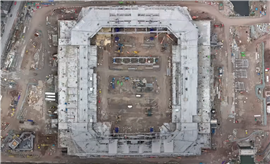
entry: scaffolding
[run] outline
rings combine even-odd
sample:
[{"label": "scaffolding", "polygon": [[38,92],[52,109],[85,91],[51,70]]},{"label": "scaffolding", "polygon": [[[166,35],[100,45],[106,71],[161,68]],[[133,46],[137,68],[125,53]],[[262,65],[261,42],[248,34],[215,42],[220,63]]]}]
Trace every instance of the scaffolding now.
[{"label": "scaffolding", "polygon": [[235,78],[247,78],[247,70],[245,69],[238,69],[240,70],[235,70]]},{"label": "scaffolding", "polygon": [[235,92],[238,92],[245,91],[245,87],[244,82],[235,82]]},{"label": "scaffolding", "polygon": [[249,67],[249,63],[248,59],[235,59],[235,68],[240,68],[238,69],[243,68],[248,68]]}]

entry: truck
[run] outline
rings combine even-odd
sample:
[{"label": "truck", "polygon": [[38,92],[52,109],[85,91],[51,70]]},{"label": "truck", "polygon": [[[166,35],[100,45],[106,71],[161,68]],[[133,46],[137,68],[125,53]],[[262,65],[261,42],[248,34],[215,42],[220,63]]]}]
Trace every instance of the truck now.
[{"label": "truck", "polygon": [[111,84],[113,89],[115,89],[115,78],[112,78]]},{"label": "truck", "polygon": [[119,131],[119,127],[115,127],[115,133],[118,133]]},{"label": "truck", "polygon": [[224,7],[223,2],[220,2],[219,5],[219,10],[224,10]]},{"label": "truck", "polygon": [[267,114],[270,114],[270,105],[267,105]]},{"label": "truck", "polygon": [[27,121],[31,123],[31,125],[34,125],[34,121],[29,119]]},{"label": "truck", "polygon": [[214,26],[215,28],[220,27],[220,28],[225,26],[223,25],[225,24],[215,24]]}]

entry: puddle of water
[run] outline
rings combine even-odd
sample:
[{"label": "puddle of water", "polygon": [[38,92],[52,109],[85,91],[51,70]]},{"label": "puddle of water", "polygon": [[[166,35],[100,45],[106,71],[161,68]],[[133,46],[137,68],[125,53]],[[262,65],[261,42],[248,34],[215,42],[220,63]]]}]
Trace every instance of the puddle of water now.
[{"label": "puddle of water", "polygon": [[249,2],[247,1],[231,1],[234,6],[234,11],[240,15],[241,16],[249,16]]}]

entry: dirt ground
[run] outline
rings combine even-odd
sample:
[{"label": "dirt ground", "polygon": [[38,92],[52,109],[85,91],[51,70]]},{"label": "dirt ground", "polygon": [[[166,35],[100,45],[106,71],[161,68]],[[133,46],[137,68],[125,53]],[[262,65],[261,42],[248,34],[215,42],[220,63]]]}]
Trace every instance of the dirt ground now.
[{"label": "dirt ground", "polygon": [[[155,131],[159,131],[159,127],[164,123],[171,122],[171,111],[170,107],[171,87],[171,76],[166,76],[169,65],[168,59],[169,61],[171,58],[171,45],[174,43],[164,34],[155,37],[155,34],[138,34],[134,35],[123,35],[113,36],[111,39],[113,43],[109,49],[105,50],[100,50],[98,54],[100,57],[98,63],[101,63],[97,68],[97,72],[99,77],[98,85],[98,89],[100,92],[99,98],[100,103],[98,104],[99,112],[98,120],[103,122],[107,121],[112,122],[112,127],[119,127],[119,133],[142,133],[149,132],[150,127],[153,127]],[[133,65],[113,64],[113,57],[154,57],[158,58],[156,64],[154,64],[159,66],[156,70],[150,65],[146,67],[152,67],[152,69],[147,69],[143,66],[137,65]],[[117,52],[119,43],[124,45],[122,53]],[[142,44],[152,45],[151,48],[142,46]],[[152,115],[148,117],[148,110],[152,110]],[[150,87],[145,87],[144,81],[150,85]],[[119,41],[115,42],[115,37],[119,37]],[[138,69],[136,70],[128,70],[130,67]],[[166,49],[162,49],[161,42],[164,47],[165,44]],[[140,94],[140,98],[135,96]],[[129,104],[133,107],[128,108]],[[138,86],[142,84],[142,88]],[[151,42],[149,38],[153,39]]]},{"label": "dirt ground", "polygon": [[265,66],[266,70],[268,68],[270,68],[270,40],[269,42],[270,36],[267,41],[265,43]]},{"label": "dirt ground", "polygon": [[[236,96],[242,101],[242,105],[238,103],[236,111],[237,112],[236,119],[240,114],[240,110],[244,111],[242,116],[245,120],[240,119],[238,124],[233,123],[232,119],[228,118],[229,111],[221,107],[227,95],[225,93],[227,88],[221,86],[224,92],[221,96],[221,100],[217,99],[214,103],[214,107],[217,112],[216,116],[220,121],[220,125],[215,133],[212,137],[212,143],[216,146],[217,150],[202,153],[202,156],[196,157],[171,158],[145,159],[117,159],[117,163],[158,163],[183,163],[183,164],[190,163],[194,164],[203,161],[207,161],[210,163],[218,163],[235,156],[229,155],[235,147],[235,145],[227,144],[228,135],[232,134],[233,129],[238,129],[239,136],[246,136],[245,129],[248,129],[248,134],[255,129],[261,129],[268,130],[270,129],[256,124],[253,114],[258,113],[261,109],[254,96],[253,82],[259,83],[259,76],[255,72],[254,68],[256,64],[253,54],[255,53],[255,45],[250,51],[244,50],[247,54],[246,57],[251,64],[248,70],[248,79],[244,80],[249,92]],[[131,76],[129,71],[122,70],[114,74],[117,71],[109,70],[109,63],[106,67],[106,64],[111,62],[110,56],[116,55],[107,51],[99,50],[99,52],[104,58],[104,60],[100,61],[103,67],[99,67],[98,70],[100,74],[101,84],[108,87],[101,91],[101,95],[106,94],[105,99],[101,99],[101,104],[102,108],[107,108],[108,104],[108,99],[116,97],[108,93],[110,79],[112,75],[116,77],[124,77],[128,75],[130,77],[146,77],[141,72],[133,71]],[[25,95],[26,85],[35,79],[41,80],[45,80],[47,75],[49,75],[51,70],[44,71],[44,70],[29,71],[27,70],[17,73],[22,75],[21,78],[17,84],[18,89],[16,89],[21,95],[21,100]],[[1,102],[2,108],[2,120],[11,123],[4,133],[7,133],[8,129],[19,128],[18,121],[6,115],[11,110],[9,107],[12,100],[16,95],[11,96],[12,89],[1,90],[3,97]],[[212,6],[204,6],[200,3],[198,9],[203,11],[207,11],[224,22],[225,26],[228,30],[230,25],[236,25],[244,24],[248,21],[250,23],[268,21],[270,17],[255,20],[249,19],[232,19],[226,18],[216,12]],[[43,8],[39,14],[34,17],[33,22],[30,22],[32,26],[30,30],[34,31],[42,29],[46,38],[42,41],[47,53],[53,48],[48,48],[47,39],[47,35],[44,15],[48,14],[49,9]],[[215,68],[215,72],[219,66],[228,67],[230,64],[227,59],[226,46],[223,48],[217,50],[211,55],[216,56],[212,63]],[[218,28],[216,32],[220,40],[226,39],[229,34],[229,30],[225,31],[226,35],[224,35],[224,29]],[[92,159],[96,163],[112,163],[116,158],[109,158],[107,159]],[[218,85],[226,85],[226,74],[230,73],[225,70],[223,78],[216,78]],[[47,156],[41,160],[45,161],[56,161],[58,158],[57,152],[51,156]],[[82,161],[77,158],[67,157],[65,159],[65,163],[79,163]],[[2,156],[2,160],[17,161],[11,156]],[[157,73],[149,71],[152,77],[163,75],[157,71]],[[162,62],[160,70],[165,70],[166,61],[161,58],[160,61],[165,62],[165,66]],[[49,66],[49,56],[47,60],[47,55],[43,55],[46,56],[44,67]],[[167,90],[165,86],[164,88],[160,88],[162,95],[166,100],[170,96],[163,96],[163,90]],[[163,86],[165,80],[160,79],[157,83]],[[58,18],[67,19],[65,16],[59,15]],[[75,4],[64,4],[61,6],[70,6]],[[29,159],[25,158],[20,161],[29,161]],[[84,163],[90,163],[89,160],[85,160]],[[246,40],[246,34],[245,38],[241,38],[242,41]],[[38,75],[34,76],[33,72],[38,73]],[[104,6],[111,2],[105,2]],[[163,106],[167,108],[169,103]],[[84,1],[82,5],[87,5]],[[193,5],[195,7],[194,11],[198,5]],[[220,22],[213,21],[215,24]],[[250,44],[245,47],[253,46]],[[114,52],[116,47],[112,48]],[[215,76],[219,74],[216,71]],[[209,15],[204,18],[208,19]],[[18,106],[21,105],[19,100]],[[252,81],[248,81],[250,77]],[[48,54],[51,55],[52,51]],[[165,95],[170,95],[170,93],[166,94]],[[31,33],[32,36],[35,33]],[[25,38],[30,38],[26,36]]]},{"label": "dirt ground", "polygon": [[[26,33],[26,37],[20,39],[21,46],[17,49],[23,53],[17,55],[16,72],[11,72],[3,75],[2,81],[4,81],[3,85],[1,85],[1,93],[3,97],[1,103],[2,110],[1,111],[2,128],[1,132],[2,138],[2,144],[9,135],[7,134],[18,135],[25,131],[31,131],[36,133],[34,144],[34,149],[32,152],[18,153],[9,150],[6,141],[2,154],[3,157],[22,158],[31,158],[36,159],[42,156],[49,159],[61,155],[61,149],[58,149],[57,138],[57,129],[53,129],[52,130],[50,120],[58,117],[53,114],[56,109],[57,104],[52,102],[45,102],[44,92],[48,91],[51,92],[55,92],[54,81],[49,80],[53,75],[57,75],[57,63],[54,62],[53,55],[57,53],[57,47],[53,46],[52,39],[52,34],[57,34],[57,21],[58,15],[62,19],[74,19],[78,15],[77,12],[73,13],[65,14],[59,8],[54,14],[48,13],[48,20],[50,24],[46,24],[46,19],[43,20],[32,33]],[[35,121],[34,125],[27,121],[28,119]],[[24,121],[23,123],[19,123],[19,120]],[[26,41],[28,36],[29,42]],[[34,35],[38,32],[38,36]]]},{"label": "dirt ground", "polygon": [[36,69],[40,68],[40,66],[35,63],[40,63],[42,62],[38,62],[40,56],[40,52],[42,47],[41,40],[43,36],[42,35],[41,30],[37,30],[36,33],[40,36],[33,36],[30,41],[30,42],[26,48],[25,51],[25,57],[23,59],[21,67],[22,70],[29,70],[29,66],[31,70]]},{"label": "dirt ground", "polygon": [[266,8],[267,6],[265,2],[263,1],[251,1],[250,4],[250,16],[254,16],[258,17],[263,15],[261,14],[265,14],[263,13],[266,12]]},{"label": "dirt ground", "polygon": [[[262,48],[260,43],[254,43],[248,41],[249,31],[249,26],[240,26],[234,27],[237,31],[229,38],[234,38],[239,48],[239,52],[245,52],[245,56],[239,55],[239,59],[247,59],[249,63],[247,70],[247,78],[235,78],[233,82],[243,82],[245,87],[244,91],[235,92],[235,98],[234,102],[235,110],[235,120],[231,115],[230,111],[221,110],[223,105],[227,103],[226,94],[222,92],[226,89],[226,74],[228,74],[225,69],[222,77],[218,77],[218,67],[227,67],[228,63],[221,54],[225,54],[223,48],[213,49],[212,52],[213,58],[212,62],[215,72],[215,86],[214,88],[218,87],[221,92],[221,96],[219,100],[216,96],[213,108],[217,110],[217,114],[213,116],[219,120],[220,120],[220,125],[217,129],[215,133],[212,137],[212,144],[221,151],[218,151],[222,154],[221,150],[223,149],[224,154],[231,152],[228,157],[235,158],[238,154],[238,148],[229,142],[228,138],[232,136],[237,138],[241,138],[249,136],[254,130],[263,129],[268,131],[268,128],[262,126],[262,119],[263,111],[262,101],[257,98],[255,92],[255,85],[261,84],[262,80],[262,60],[261,56],[262,52]],[[264,137],[258,136],[260,140],[258,147],[259,149],[263,149],[267,141]],[[219,40],[222,40],[224,37],[219,28],[214,28],[212,33],[216,33]],[[256,72],[256,68],[260,68],[260,72]],[[259,115],[262,117],[254,117],[254,115]],[[234,71],[237,69],[233,65]],[[258,56],[255,54],[259,54]]]}]

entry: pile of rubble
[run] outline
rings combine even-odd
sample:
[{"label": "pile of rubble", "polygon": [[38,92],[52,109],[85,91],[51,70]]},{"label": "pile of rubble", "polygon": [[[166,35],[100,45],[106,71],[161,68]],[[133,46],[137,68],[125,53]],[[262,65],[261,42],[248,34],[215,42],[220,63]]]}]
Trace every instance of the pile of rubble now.
[{"label": "pile of rubble", "polygon": [[250,7],[250,16],[259,17],[265,16],[266,14],[267,6],[266,2],[268,1],[250,1],[249,5]]},{"label": "pile of rubble", "polygon": [[235,15],[233,3],[232,5],[231,1],[227,0],[224,0],[219,2],[211,1],[198,1],[201,3],[207,4],[213,6],[219,10],[219,12],[226,16],[233,16]]},{"label": "pile of rubble", "polygon": [[249,28],[251,28],[250,32],[251,30],[251,37],[254,39],[256,39],[264,35],[269,34],[270,34],[270,23],[263,23],[261,24],[253,25]]},{"label": "pile of rubble", "polygon": [[[223,10],[219,10],[219,12],[226,16],[234,16],[235,14],[234,9],[234,5],[230,2],[232,1],[226,0],[224,0],[223,3],[224,9]],[[218,3],[218,6],[220,6],[220,3]]]},{"label": "pile of rubble", "polygon": [[60,11],[63,12],[67,14],[71,13],[75,13],[76,12],[75,9],[64,9]]},{"label": "pile of rubble", "polygon": [[28,105],[30,106],[34,106],[40,99],[42,95],[43,91],[43,86],[42,81],[41,83],[40,81],[38,86],[32,85],[30,89],[30,92],[28,98]]}]

